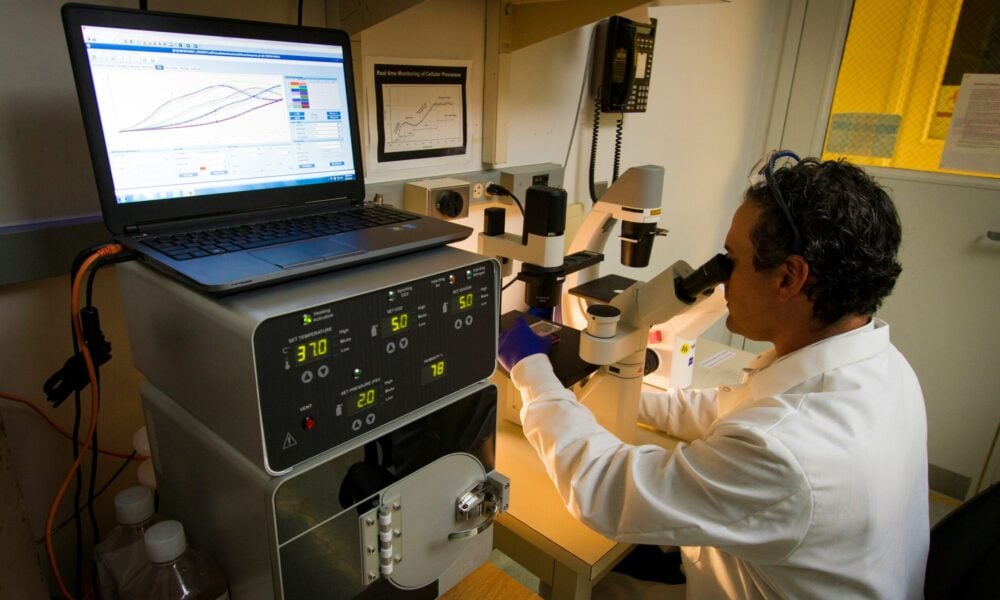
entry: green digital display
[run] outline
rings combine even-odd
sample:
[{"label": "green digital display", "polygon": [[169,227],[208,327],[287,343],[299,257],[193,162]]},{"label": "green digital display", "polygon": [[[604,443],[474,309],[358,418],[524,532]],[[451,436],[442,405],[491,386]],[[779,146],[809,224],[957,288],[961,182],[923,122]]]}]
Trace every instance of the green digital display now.
[{"label": "green digital display", "polygon": [[303,364],[327,356],[329,351],[329,342],[328,338],[324,337],[301,343],[295,346],[295,360],[296,364]]},{"label": "green digital display", "polygon": [[454,313],[465,312],[475,307],[475,294],[472,292],[465,292],[455,297],[452,306],[452,312]]},{"label": "green digital display", "polygon": [[386,337],[402,333],[408,330],[410,323],[409,313],[402,312],[383,319],[381,325],[383,333],[383,337]]},{"label": "green digital display", "polygon": [[423,385],[440,379],[446,375],[446,361],[442,358],[433,361],[423,367],[421,380]]},{"label": "green digital display", "polygon": [[355,393],[353,399],[349,412],[353,414],[364,410],[370,408],[376,404],[378,399],[375,388],[367,388],[369,389],[360,390]]}]

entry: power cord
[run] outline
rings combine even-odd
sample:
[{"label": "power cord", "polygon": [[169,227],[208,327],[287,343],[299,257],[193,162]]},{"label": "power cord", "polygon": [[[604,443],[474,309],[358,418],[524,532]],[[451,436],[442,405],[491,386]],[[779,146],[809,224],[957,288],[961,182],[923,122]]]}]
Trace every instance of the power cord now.
[{"label": "power cord", "polygon": [[[91,345],[98,351],[101,346],[100,341],[104,336],[99,334],[99,321],[97,332],[92,329],[94,323],[89,324],[87,332],[91,335],[90,340],[85,334],[82,312],[79,307],[80,299],[80,288],[83,282],[83,276],[104,259],[123,252],[121,244],[113,243],[102,246],[81,261],[79,255],[74,262],[72,273],[71,302],[71,316],[74,338],[74,351],[80,353],[88,378],[91,389],[91,413],[89,427],[81,448],[74,443],[73,447],[75,459],[69,471],[60,485],[49,509],[45,527],[45,547],[55,581],[61,593],[67,598],[73,599],[62,578],[56,559],[51,536],[56,514],[70,482],[77,474],[87,450],[91,446],[97,426],[100,399],[98,378],[94,355],[91,351]],[[96,523],[92,520],[92,524],[95,528],[96,537]],[[80,552],[78,543],[78,565]],[[78,526],[78,539],[81,532]]]},{"label": "power cord", "polygon": [[524,216],[525,212],[520,200],[511,192],[501,185],[495,183],[491,183],[487,186],[486,193],[493,196],[504,196],[509,197],[514,201],[521,213],[522,217]]},{"label": "power cord", "polygon": [[[107,489],[121,474],[125,469],[138,455],[137,451],[133,450],[131,454],[124,457],[125,459],[116,471],[101,487],[94,496],[94,500],[102,495]],[[83,509],[79,509],[76,513],[65,519],[52,530],[52,535],[57,534],[71,522],[78,518]],[[44,542],[44,538],[35,540],[36,544]],[[93,500],[84,507],[88,509],[92,504]]]},{"label": "power cord", "polygon": [[596,170],[596,162],[599,137],[601,110],[601,103],[599,94],[594,103],[591,151],[589,165],[589,175],[588,180],[590,197],[593,204],[598,200],[595,186]]},{"label": "power cord", "polygon": [[614,149],[612,183],[618,180],[620,167],[623,132],[624,113],[620,113],[616,123],[616,135]]},{"label": "power cord", "polygon": [[[0,398],[21,404],[33,411],[38,416],[47,422],[48,425],[63,437],[70,441],[73,439],[71,433],[65,430],[32,402],[17,396],[0,391]],[[101,449],[96,451],[103,455],[110,457],[122,458],[124,459],[130,456],[127,454]],[[82,441],[77,443],[82,446]],[[146,460],[144,458],[139,460]]]},{"label": "power cord", "polygon": [[[74,461],[83,460],[79,442],[82,411],[81,391],[88,385],[90,379],[80,342],[84,341],[93,361],[95,383],[99,385],[100,376],[99,367],[111,359],[111,345],[101,331],[98,311],[93,305],[93,290],[96,273],[102,266],[134,259],[135,255],[116,245],[119,251],[108,255],[104,249],[111,246],[102,243],[87,248],[78,253],[71,266],[70,275],[71,286],[78,283],[78,276],[87,260],[93,256],[92,267],[88,272],[86,291],[86,305],[75,315],[82,325],[83,337],[78,336],[75,326],[72,330],[73,355],[43,385],[43,390],[54,408],[60,406],[70,394],[74,394],[74,417],[72,435]],[[89,438],[94,451],[91,455],[90,475],[87,490],[88,501],[82,504],[83,476],[81,471],[77,471],[75,477],[76,484],[73,503],[76,534],[76,558],[75,562],[76,590],[78,596],[82,594],[83,548],[83,527],[79,517],[83,509],[87,508],[89,524],[95,541],[101,537],[94,507],[99,447],[96,423]]]}]

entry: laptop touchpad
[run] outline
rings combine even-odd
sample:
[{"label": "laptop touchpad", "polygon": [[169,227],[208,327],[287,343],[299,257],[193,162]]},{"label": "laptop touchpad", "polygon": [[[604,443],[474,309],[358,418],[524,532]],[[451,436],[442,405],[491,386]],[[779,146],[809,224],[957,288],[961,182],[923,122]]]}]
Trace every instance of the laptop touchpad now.
[{"label": "laptop touchpad", "polygon": [[333,258],[338,256],[352,254],[360,252],[358,248],[326,238],[317,239],[290,244],[250,252],[251,255],[286,269],[299,265]]}]

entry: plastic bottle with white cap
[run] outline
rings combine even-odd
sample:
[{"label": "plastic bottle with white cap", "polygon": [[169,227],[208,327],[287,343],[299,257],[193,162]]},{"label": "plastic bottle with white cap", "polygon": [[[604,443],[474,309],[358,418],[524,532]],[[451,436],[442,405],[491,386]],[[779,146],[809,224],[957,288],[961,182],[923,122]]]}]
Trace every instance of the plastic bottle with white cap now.
[{"label": "plastic bottle with white cap", "polygon": [[135,573],[121,588],[121,599],[126,600],[230,600],[224,573],[206,553],[188,547],[183,526],[179,521],[167,520],[154,525],[145,532],[144,543],[148,562]]},{"label": "plastic bottle with white cap", "polygon": [[134,486],[119,492],[114,499],[115,514],[118,525],[98,544],[93,548],[102,590],[102,598],[113,600],[119,598],[118,591],[122,583],[147,562],[143,542],[143,538],[146,530],[161,519],[154,513],[154,500],[152,490],[142,486]]}]

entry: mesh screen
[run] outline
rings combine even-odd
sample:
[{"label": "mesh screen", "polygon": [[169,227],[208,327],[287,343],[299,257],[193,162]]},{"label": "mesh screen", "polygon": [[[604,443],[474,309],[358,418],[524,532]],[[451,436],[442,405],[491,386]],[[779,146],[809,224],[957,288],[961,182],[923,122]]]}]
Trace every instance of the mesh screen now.
[{"label": "mesh screen", "polygon": [[[951,128],[959,90],[964,74],[1000,74],[1000,2],[993,0],[855,0],[850,27],[839,74],[823,152],[823,159],[847,158],[853,163],[924,171],[957,173],[1000,178],[1000,173],[941,168],[941,159],[947,137],[961,135],[961,127]],[[993,122],[993,130],[997,135],[995,151],[1000,151],[1000,123]],[[993,100],[1000,102],[1000,92]]]}]

